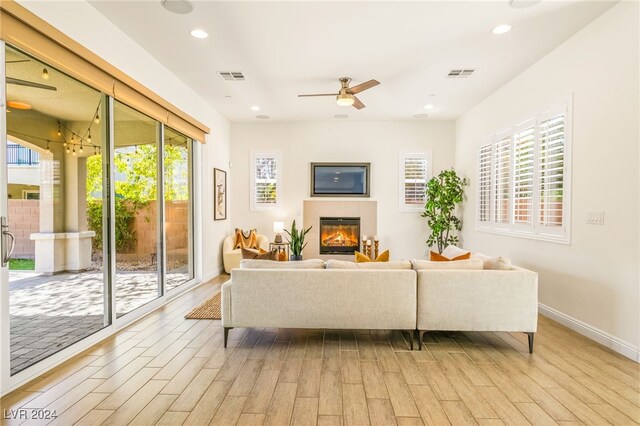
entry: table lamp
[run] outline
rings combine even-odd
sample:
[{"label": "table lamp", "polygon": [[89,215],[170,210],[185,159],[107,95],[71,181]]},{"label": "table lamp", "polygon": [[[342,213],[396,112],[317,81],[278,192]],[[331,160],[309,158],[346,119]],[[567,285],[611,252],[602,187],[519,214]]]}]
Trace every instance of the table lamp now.
[{"label": "table lamp", "polygon": [[274,233],[276,233],[274,241],[276,243],[281,243],[283,242],[281,233],[284,231],[284,222],[274,222],[273,225],[273,229]]}]

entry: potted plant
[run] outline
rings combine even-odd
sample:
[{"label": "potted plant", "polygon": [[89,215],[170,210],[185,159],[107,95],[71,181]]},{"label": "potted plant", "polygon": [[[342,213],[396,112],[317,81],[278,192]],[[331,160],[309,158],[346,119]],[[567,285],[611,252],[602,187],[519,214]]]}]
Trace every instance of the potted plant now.
[{"label": "potted plant", "polygon": [[458,243],[459,239],[455,232],[462,230],[462,224],[460,218],[455,215],[455,210],[458,204],[462,202],[464,197],[464,188],[468,183],[466,178],[460,178],[456,173],[454,169],[442,171],[438,176],[433,178],[427,183],[425,208],[421,216],[427,218],[428,223],[431,233],[426,242],[429,247],[436,245],[439,253],[443,251],[447,245]]},{"label": "potted plant", "polygon": [[297,229],[295,220],[294,219],[290,231],[285,229],[285,232],[290,236],[286,239],[289,243],[291,252],[290,260],[295,261],[302,260],[302,250],[306,247],[305,238],[308,233],[311,230],[312,226],[305,230],[304,229],[300,230]]}]

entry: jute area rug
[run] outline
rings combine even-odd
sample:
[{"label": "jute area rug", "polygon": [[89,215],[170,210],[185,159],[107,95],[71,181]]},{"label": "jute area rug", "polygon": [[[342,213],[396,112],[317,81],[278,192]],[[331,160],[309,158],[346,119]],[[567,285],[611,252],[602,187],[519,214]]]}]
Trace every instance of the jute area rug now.
[{"label": "jute area rug", "polygon": [[186,319],[204,319],[221,320],[221,293],[219,290],[216,294],[209,298],[204,302],[186,315],[185,316]]}]

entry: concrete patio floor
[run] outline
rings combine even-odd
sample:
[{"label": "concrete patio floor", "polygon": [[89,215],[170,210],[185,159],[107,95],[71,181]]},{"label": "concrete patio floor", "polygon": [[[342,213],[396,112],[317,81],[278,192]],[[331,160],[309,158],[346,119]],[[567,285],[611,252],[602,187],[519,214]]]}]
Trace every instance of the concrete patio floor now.
[{"label": "concrete patio floor", "polygon": [[[49,276],[40,275],[31,271],[10,271],[10,331],[11,375],[22,370],[105,327],[104,312],[104,277],[101,271],[91,271],[79,273],[66,273]],[[116,291],[116,313],[119,317],[157,298],[157,274],[153,272],[135,271],[137,272],[117,272],[115,281]],[[167,272],[167,292],[189,280],[186,269]]]}]

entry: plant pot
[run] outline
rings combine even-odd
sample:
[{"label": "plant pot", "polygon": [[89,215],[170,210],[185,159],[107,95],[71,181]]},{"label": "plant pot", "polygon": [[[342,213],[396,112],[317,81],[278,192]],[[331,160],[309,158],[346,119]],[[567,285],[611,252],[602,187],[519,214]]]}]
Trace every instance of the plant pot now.
[{"label": "plant pot", "polygon": [[303,257],[302,255],[290,255],[290,261],[300,261],[304,258]]}]

